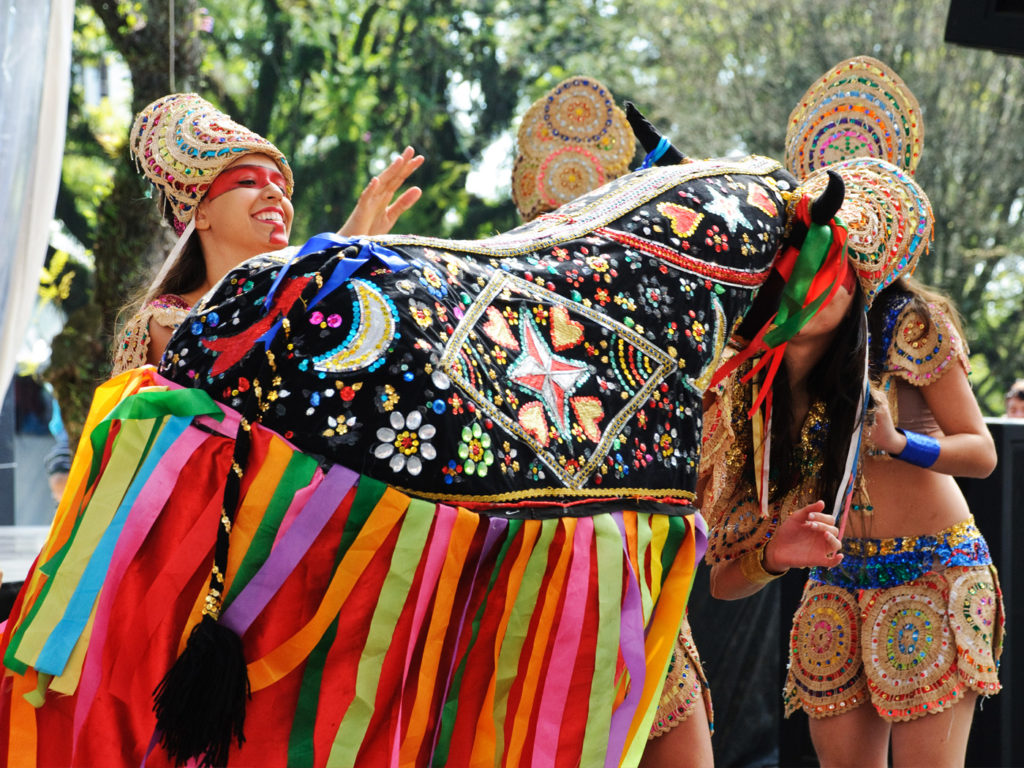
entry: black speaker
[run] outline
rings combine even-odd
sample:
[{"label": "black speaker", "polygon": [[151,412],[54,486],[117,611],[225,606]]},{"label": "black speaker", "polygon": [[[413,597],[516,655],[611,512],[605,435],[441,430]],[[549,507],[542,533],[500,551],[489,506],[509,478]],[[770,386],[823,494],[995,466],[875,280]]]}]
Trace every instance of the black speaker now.
[{"label": "black speaker", "polygon": [[966,765],[987,768],[997,766],[1024,766],[1024,663],[1024,566],[1016,567],[1017,555],[1024,550],[1024,491],[1024,420],[986,419],[997,448],[999,463],[991,476],[984,479],[957,478],[981,531],[988,541],[994,562],[999,572],[1006,614],[1006,629],[1000,667],[1000,680],[1004,688],[998,695],[985,701],[976,713],[968,746]]},{"label": "black speaker", "polygon": [[986,49],[1001,53],[1024,55],[1024,0],[951,0],[944,40],[949,43]]}]

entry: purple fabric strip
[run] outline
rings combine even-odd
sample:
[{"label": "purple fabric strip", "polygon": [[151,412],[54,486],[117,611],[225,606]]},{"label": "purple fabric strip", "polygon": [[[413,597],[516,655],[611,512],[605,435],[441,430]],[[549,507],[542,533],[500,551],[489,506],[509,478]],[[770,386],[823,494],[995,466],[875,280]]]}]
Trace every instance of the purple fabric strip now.
[{"label": "purple fabric strip", "polygon": [[335,464],[331,469],[317,490],[286,533],[272,550],[271,554],[246,586],[225,611],[220,621],[241,636],[245,632],[270,601],[305,554],[331,517],[346,494],[357,482],[359,475],[351,470]]},{"label": "purple fabric strip", "polygon": [[621,612],[620,648],[630,682],[629,689],[623,701],[613,713],[609,733],[609,744],[605,762],[606,768],[612,768],[619,765],[629,729],[642,694],[646,671],[644,624],[642,612],[642,600],[638,582],[639,577],[633,570],[628,550],[628,545],[622,512],[616,512],[611,515],[619,528],[625,553],[624,562],[629,571]]},{"label": "purple fabric strip", "polygon": [[698,510],[694,512],[693,519],[694,524],[693,529],[695,536],[695,567],[701,563],[707,550],[708,538],[708,530],[706,522]]}]

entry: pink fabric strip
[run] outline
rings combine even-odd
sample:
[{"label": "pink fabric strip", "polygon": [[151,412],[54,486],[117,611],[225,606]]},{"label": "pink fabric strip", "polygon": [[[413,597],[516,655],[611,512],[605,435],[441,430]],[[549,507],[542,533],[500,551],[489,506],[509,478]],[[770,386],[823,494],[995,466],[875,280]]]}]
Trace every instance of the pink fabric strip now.
[{"label": "pink fabric strip", "polygon": [[616,512],[612,516],[619,528],[625,553],[624,564],[628,571],[622,605],[620,632],[620,651],[631,683],[624,699],[613,713],[609,733],[609,744],[605,762],[606,768],[613,768],[619,765],[628,733],[643,691],[643,682],[646,676],[645,629],[642,608],[642,601],[638,581],[639,575],[634,573],[628,550],[628,545],[622,512]]},{"label": "pink fabric strip", "polygon": [[181,471],[192,455],[210,436],[203,431],[190,426],[183,434],[156,468],[132,507],[113,553],[98,603],[92,631],[80,681],[73,722],[73,749],[77,748],[79,734],[100,682],[103,651],[111,617],[111,608],[121,580],[162,510],[178,480]]},{"label": "pink fabric strip", "polygon": [[566,594],[541,699],[531,766],[556,766],[560,727],[565,714],[565,707],[577,658],[590,584],[591,552],[594,528],[592,517],[583,517],[578,519],[574,537],[571,569],[566,586]]},{"label": "pink fabric strip", "polygon": [[[472,578],[469,583],[477,584],[482,563],[486,561],[494,547],[507,531],[508,525],[507,519],[492,517],[488,518],[488,528],[485,539],[475,565]],[[456,646],[456,652],[451,655],[451,662],[446,677],[441,699],[442,702],[447,702],[452,679],[458,666],[462,659],[457,651]],[[467,590],[466,597],[463,604],[455,637],[457,642],[463,635],[465,623],[473,594],[473,590]],[[436,719],[432,743],[431,756],[436,750],[444,719],[443,715]]]},{"label": "pink fabric strip", "polygon": [[[454,507],[438,504],[435,514],[434,532],[429,543],[423,575],[416,601],[403,671],[401,693],[405,691],[414,651],[417,645],[425,616],[436,591],[437,581],[444,563],[457,513]],[[396,768],[399,764],[401,738],[404,731],[403,724],[403,706],[404,696],[400,696],[398,713],[392,744],[390,765]]]}]

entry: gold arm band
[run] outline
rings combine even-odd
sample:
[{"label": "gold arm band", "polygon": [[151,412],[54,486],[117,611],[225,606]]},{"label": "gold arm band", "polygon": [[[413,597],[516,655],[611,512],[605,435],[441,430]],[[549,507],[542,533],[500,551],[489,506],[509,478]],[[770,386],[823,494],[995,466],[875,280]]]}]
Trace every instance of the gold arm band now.
[{"label": "gold arm band", "polygon": [[766,584],[784,575],[788,570],[778,573],[769,572],[764,564],[765,545],[742,555],[739,559],[741,573],[747,581],[753,584]]}]

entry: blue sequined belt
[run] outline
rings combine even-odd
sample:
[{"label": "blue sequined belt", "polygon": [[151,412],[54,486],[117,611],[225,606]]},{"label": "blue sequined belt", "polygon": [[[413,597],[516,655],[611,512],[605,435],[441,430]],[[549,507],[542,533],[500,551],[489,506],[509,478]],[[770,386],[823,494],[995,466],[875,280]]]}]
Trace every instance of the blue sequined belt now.
[{"label": "blue sequined belt", "polygon": [[842,550],[844,558],[840,564],[832,568],[815,567],[810,570],[809,578],[816,582],[852,589],[873,589],[897,586],[911,581],[938,567],[991,565],[992,561],[988,546],[975,524],[973,517],[969,518],[934,535],[880,539],[855,538],[844,539]]}]

